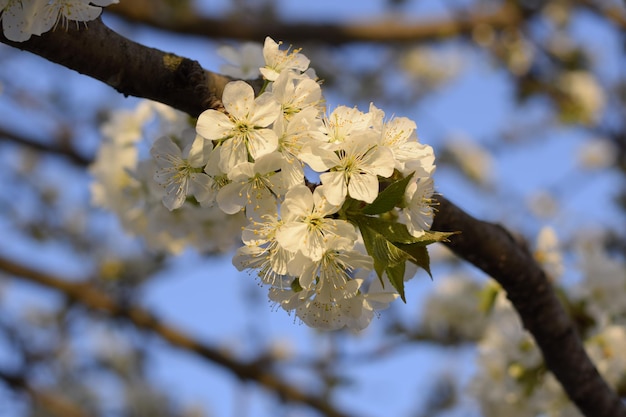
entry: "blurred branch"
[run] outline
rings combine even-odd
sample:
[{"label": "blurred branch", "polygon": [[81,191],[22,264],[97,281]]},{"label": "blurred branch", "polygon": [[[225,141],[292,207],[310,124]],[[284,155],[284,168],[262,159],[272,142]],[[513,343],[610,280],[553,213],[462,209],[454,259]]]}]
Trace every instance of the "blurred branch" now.
[{"label": "blurred branch", "polygon": [[472,33],[477,27],[484,26],[499,28],[517,25],[521,20],[521,15],[511,3],[507,2],[498,10],[490,12],[476,12],[453,18],[425,19],[419,22],[406,22],[397,16],[393,16],[370,22],[346,22],[338,24],[326,23],[319,24],[302,22],[288,23],[274,20],[270,21],[265,17],[243,22],[228,17],[215,19],[202,16],[194,10],[187,10],[183,12],[163,14],[158,8],[144,2],[122,2],[107,8],[107,12],[112,12],[132,22],[145,24],[160,29],[181,33],[205,36],[211,38],[224,38],[262,42],[267,35],[277,40],[287,40],[291,42],[322,42],[328,44],[342,44],[352,42],[408,42],[429,41]]},{"label": "blurred branch", "polygon": [[605,18],[619,28],[626,31],[626,10],[617,6],[613,6],[605,4],[598,4],[599,2],[591,0],[579,0],[579,3],[586,7],[593,12],[599,16]]},{"label": "blurred branch", "polygon": [[439,207],[432,228],[439,231],[460,231],[460,234],[452,236],[446,245],[459,256],[481,269],[500,283],[518,312],[525,327],[534,337],[543,354],[546,365],[561,383],[570,398],[586,417],[615,417],[626,416],[626,408],[619,397],[606,383],[600,375],[586,353],[572,321],[558,299],[544,272],[534,260],[531,253],[524,247],[502,226],[478,220],[469,215],[443,197],[438,197]]},{"label": "blurred branch", "polygon": [[322,412],[325,416],[334,417],[348,416],[337,410],[323,398],[306,393],[298,389],[267,370],[268,360],[255,360],[248,363],[241,362],[224,352],[202,343],[174,327],[165,324],[152,313],[139,307],[119,302],[88,284],[81,282],[69,282],[49,274],[43,273],[12,261],[0,256],[0,269],[10,275],[59,291],[69,298],[93,310],[103,312],[114,317],[120,317],[128,320],[138,328],[151,331],[174,346],[193,353],[205,359],[227,368],[241,379],[254,381],[279,395],[285,401],[305,404]]},{"label": "blurred branch", "polygon": [[0,141],[9,141],[32,149],[36,151],[58,155],[68,158],[72,162],[79,166],[87,166],[91,161],[90,159],[79,154],[73,149],[69,147],[63,147],[34,141],[31,139],[6,129],[2,126],[0,126]]},{"label": "blurred branch", "polygon": [[79,407],[59,395],[43,391],[36,389],[30,385],[25,376],[12,372],[0,370],[0,380],[4,381],[6,385],[14,390],[26,392],[33,400],[36,403],[52,415],[59,417],[89,417]]}]

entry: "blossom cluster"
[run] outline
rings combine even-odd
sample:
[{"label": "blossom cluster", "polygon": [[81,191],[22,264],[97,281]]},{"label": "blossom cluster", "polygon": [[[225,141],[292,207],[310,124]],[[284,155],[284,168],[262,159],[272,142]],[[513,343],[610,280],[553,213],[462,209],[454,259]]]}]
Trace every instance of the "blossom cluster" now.
[{"label": "blossom cluster", "polygon": [[0,18],[4,35],[7,39],[17,42],[27,41],[32,35],[40,35],[51,30],[60,24],[65,27],[72,21],[79,22],[87,22],[95,19],[101,14],[101,8],[117,2],[119,0],[0,0]]},{"label": "blossom cluster", "polygon": [[[202,214],[219,212],[245,220],[241,235],[242,246],[236,252],[233,262],[238,269],[254,271],[262,283],[270,286],[269,298],[312,327],[328,329],[348,328],[361,329],[368,325],[374,313],[399,296],[404,298],[404,280],[413,276],[417,265],[429,270],[425,245],[445,238],[447,234],[429,231],[433,216],[433,190],[434,154],[431,147],[417,142],[415,123],[404,116],[386,120],[383,111],[371,104],[367,112],[341,105],[329,112],[325,109],[321,86],[301,50],[281,49],[281,45],[268,37],[262,49],[251,52],[264,59],[255,66],[265,82],[259,94],[245,81],[232,81],[225,86],[222,97],[223,111],[208,109],[199,116],[194,130],[178,126],[153,141],[148,159],[131,167],[118,168],[118,175],[135,185],[134,196],[143,199],[141,219],[130,219],[137,210],[122,207],[129,202],[128,187],[124,188],[126,203],[97,197],[111,168],[110,157],[96,164],[95,175],[103,180],[95,189],[96,202],[115,209],[132,231],[153,236],[149,243],[173,249],[167,240],[184,241],[188,233],[202,233]],[[137,152],[123,140],[112,138],[109,145],[121,152]],[[162,199],[160,209],[154,205],[157,195]],[[221,232],[221,236],[234,236],[233,232]],[[165,220],[167,212],[174,220]]]}]

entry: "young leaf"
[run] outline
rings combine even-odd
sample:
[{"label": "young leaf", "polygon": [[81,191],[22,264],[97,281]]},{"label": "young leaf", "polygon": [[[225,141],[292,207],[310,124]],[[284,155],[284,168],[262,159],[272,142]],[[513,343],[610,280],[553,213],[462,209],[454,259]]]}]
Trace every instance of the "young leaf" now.
[{"label": "young leaf", "polygon": [[432,279],[432,274],[430,270],[430,260],[428,252],[426,246],[418,243],[414,244],[403,244],[400,243],[396,244],[399,248],[411,256],[408,260],[425,270]]},{"label": "young leaf", "polygon": [[389,211],[401,203],[407,186],[414,173],[412,173],[405,177],[391,184],[381,192],[373,202],[365,207],[362,211],[364,214],[371,215],[381,214]]}]

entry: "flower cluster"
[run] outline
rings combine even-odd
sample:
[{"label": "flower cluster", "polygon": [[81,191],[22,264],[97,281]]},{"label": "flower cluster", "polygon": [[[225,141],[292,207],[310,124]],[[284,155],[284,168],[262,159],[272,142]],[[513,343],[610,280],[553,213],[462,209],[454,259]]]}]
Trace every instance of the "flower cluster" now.
[{"label": "flower cluster", "polygon": [[[156,195],[161,197],[159,216],[170,213],[180,232],[171,231],[168,236],[184,240],[187,233],[198,233],[198,216],[218,210],[225,215],[238,215],[247,222],[241,236],[243,244],[232,260],[239,270],[254,270],[261,282],[270,286],[270,298],[311,326],[326,329],[350,328],[363,329],[375,313],[399,296],[404,298],[404,281],[414,274],[416,265],[428,269],[426,245],[445,238],[448,234],[431,232],[434,156],[432,148],[417,141],[415,122],[403,117],[386,120],[384,112],[372,104],[367,112],[341,105],[329,113],[325,110],[321,87],[301,50],[281,49],[280,44],[267,37],[257,67],[265,82],[259,94],[245,81],[233,81],[226,85],[222,97],[223,111],[208,109],[198,117],[195,129],[171,131],[153,142],[148,159],[134,167],[121,170],[130,182],[136,181],[143,193],[141,197],[153,203]],[[134,231],[145,235],[147,215],[144,208],[141,230],[134,226]],[[127,218],[133,210],[117,208],[119,214]],[[230,50],[230,61],[250,64],[248,59],[234,59]],[[160,239],[152,239],[152,243],[171,249]],[[116,146],[131,152],[123,142]]]},{"label": "flower cluster", "polygon": [[[208,253],[223,253],[233,248],[245,220],[243,216],[228,216],[216,207],[205,207],[177,200],[177,191],[168,188],[168,166],[179,164],[196,164],[194,158],[202,159],[201,151],[197,151],[198,143],[203,143],[203,138],[198,142],[186,115],[162,104],[144,101],[133,110],[118,110],[102,127],[103,140],[90,172],[95,179],[91,187],[92,204],[112,211],[117,215],[126,231],[143,237],[151,249],[177,254],[189,245]],[[185,184],[192,190],[190,194],[200,195],[196,173],[190,173],[191,179]],[[169,151],[161,159],[160,148]],[[153,138],[158,135],[164,135],[155,142]],[[148,151],[152,145],[152,156]]]},{"label": "flower cluster", "polygon": [[65,27],[72,21],[79,22],[86,22],[96,19],[101,13],[101,8],[117,2],[119,0],[0,0],[0,15],[4,36],[11,41],[20,42],[28,40],[33,35],[40,35],[49,31],[60,24]]}]

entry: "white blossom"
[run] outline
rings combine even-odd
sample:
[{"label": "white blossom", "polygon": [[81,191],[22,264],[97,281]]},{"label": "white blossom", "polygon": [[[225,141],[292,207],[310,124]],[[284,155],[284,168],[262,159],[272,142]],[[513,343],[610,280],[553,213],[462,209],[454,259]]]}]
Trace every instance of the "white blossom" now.
[{"label": "white blossom", "polygon": [[221,141],[220,150],[220,169],[227,174],[237,165],[248,161],[249,156],[255,159],[273,152],[277,149],[278,140],[274,131],[268,127],[280,116],[280,106],[271,95],[266,93],[255,99],[254,91],[250,85],[242,81],[235,81],[227,84],[224,90],[222,100],[228,115],[212,109],[206,110],[199,116],[196,128],[199,134],[210,140]]},{"label": "white blossom", "polygon": [[218,48],[217,53],[229,63],[220,66],[220,73],[230,76],[237,79],[249,80],[258,78],[260,75],[259,67],[264,65],[263,46],[255,42],[246,42],[234,47],[225,45]]},{"label": "white blossom", "polygon": [[355,227],[343,220],[333,219],[327,216],[336,212],[340,208],[329,203],[323,193],[324,187],[318,187],[313,193],[303,184],[290,189],[287,193],[281,207],[281,215],[284,223],[277,233],[277,239],[283,248],[292,252],[300,251],[305,256],[314,261],[318,261],[327,249],[328,240],[333,236],[341,236],[354,242],[357,237]]},{"label": "white blossom", "polygon": [[265,61],[265,65],[259,69],[265,79],[271,81],[275,81],[282,72],[292,70],[303,72],[307,70],[310,62],[307,57],[300,53],[300,49],[294,50],[281,50],[279,46],[283,43],[277,43],[269,37],[266,37],[263,49],[263,54]]},{"label": "white blossom", "polygon": [[342,205],[347,195],[355,199],[370,203],[377,197],[379,188],[378,176],[385,177],[391,176],[393,172],[394,162],[392,153],[387,148],[379,146],[379,136],[374,132],[366,132],[356,136],[352,137],[341,144],[335,152],[330,148],[316,147],[310,146],[301,154],[301,158],[315,170],[322,173],[320,178],[326,189],[326,197],[331,204]]}]

